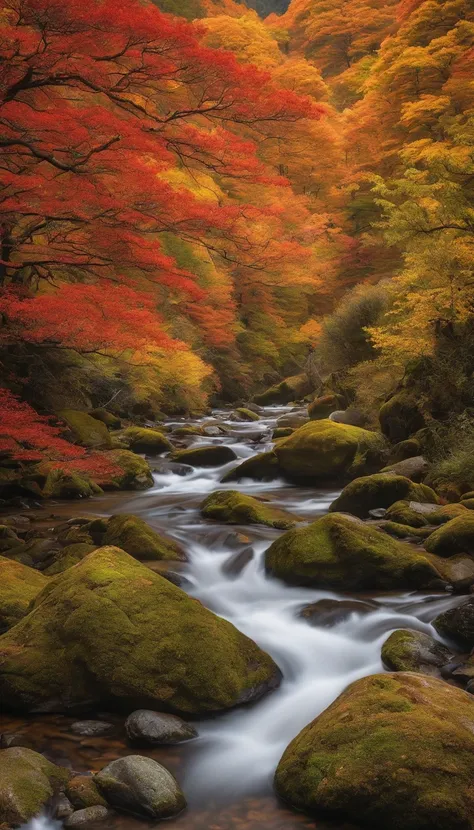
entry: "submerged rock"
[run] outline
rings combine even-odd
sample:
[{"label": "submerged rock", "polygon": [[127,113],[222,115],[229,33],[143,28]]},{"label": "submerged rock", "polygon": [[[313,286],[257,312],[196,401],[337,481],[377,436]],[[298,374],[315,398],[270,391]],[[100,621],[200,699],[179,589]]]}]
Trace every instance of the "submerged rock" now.
[{"label": "submerged rock", "polygon": [[238,481],[247,478],[260,481],[271,481],[278,477],[280,473],[276,456],[274,451],[258,454],[244,461],[236,467],[226,473],[221,480],[222,484],[232,481]]},{"label": "submerged rock", "polygon": [[349,820],[363,827],[390,830],[467,830],[474,827],[472,783],[474,772],[474,701],[468,694],[437,679],[411,672],[371,676],[352,683],[327,710],[301,731],[285,751],[276,771],[275,784],[278,794],[293,806],[308,813]]},{"label": "submerged rock", "polygon": [[311,421],[294,431],[292,435],[276,444],[275,451],[280,468],[288,478],[298,480],[320,480],[342,478],[352,478],[380,465],[384,443],[383,438],[378,434],[357,427],[335,423],[329,420]]},{"label": "submerged rock", "polygon": [[284,534],[269,547],[265,555],[265,563],[268,572],[290,584],[303,585],[347,591],[369,590],[373,589],[420,588],[429,586],[434,580],[439,580],[440,574],[427,557],[408,545],[400,542],[350,516],[329,513],[306,527],[291,530]]},{"label": "submerged rock", "polygon": [[91,824],[98,821],[104,820],[109,817],[112,813],[106,806],[98,805],[94,805],[79,810],[75,812],[67,818],[64,824],[65,828],[73,828]]},{"label": "submerged rock", "polygon": [[202,515],[206,518],[230,524],[260,524],[279,529],[285,529],[292,528],[303,519],[286,512],[272,507],[260,499],[245,495],[234,490],[212,492],[201,504]]},{"label": "submerged rock", "polygon": [[71,725],[70,729],[73,734],[86,737],[96,737],[109,734],[114,730],[113,724],[108,722],[95,720],[85,720],[83,721],[76,721]]},{"label": "submerged rock", "polygon": [[166,744],[175,744],[195,738],[198,734],[195,727],[176,716],[143,709],[134,712],[128,717],[125,723],[125,729],[129,741],[136,744],[152,746]]},{"label": "submerged rock", "polygon": [[37,711],[63,711],[85,704],[106,705],[114,702],[129,711],[142,706],[164,708],[179,713],[203,714],[223,710],[256,699],[279,684],[281,675],[271,658],[230,623],[212,613],[181,590],[116,547],[104,547],[97,550],[66,572],[52,579],[37,598],[32,611],[12,629],[0,638],[0,698],[4,706]]},{"label": "submerged rock", "polygon": [[212,446],[203,446],[176,451],[173,453],[172,460],[191,465],[193,467],[219,467],[237,459],[237,455],[230,447],[223,445],[216,445]]},{"label": "submerged rock", "polygon": [[163,819],[179,814],[186,806],[185,798],[176,780],[166,768],[152,759],[137,755],[131,755],[113,761],[94,776],[94,780],[109,805],[119,810],[149,819]]},{"label": "submerged rock", "polygon": [[378,608],[376,604],[360,600],[344,600],[322,599],[310,604],[306,605],[300,609],[298,616],[304,619],[311,625],[317,627],[331,627],[347,620],[354,614],[359,614],[364,615],[374,611]]},{"label": "submerged rock", "polygon": [[386,668],[392,671],[418,672],[430,675],[439,676],[441,667],[445,665],[452,657],[452,653],[447,647],[428,635],[422,632],[407,630],[397,630],[392,633],[385,642],[382,648],[382,660]]},{"label": "submerged rock", "polygon": [[22,825],[41,813],[42,809],[48,801],[67,781],[70,775],[67,770],[50,762],[42,755],[30,749],[21,747],[12,747],[0,751],[0,824],[16,827]]},{"label": "submerged rock", "polygon": [[33,600],[48,582],[47,578],[36,570],[20,563],[0,556],[0,633],[7,630],[14,625],[27,614]]},{"label": "submerged rock", "polygon": [[369,511],[375,508],[389,508],[396,502],[403,500],[408,501],[439,503],[439,499],[434,491],[425,485],[413,483],[410,479],[401,476],[384,473],[369,475],[357,478],[345,486],[340,496],[330,505],[330,512],[347,512],[364,519],[369,515]]},{"label": "submerged rock", "polygon": [[437,616],[432,624],[439,634],[455,642],[459,647],[469,649],[474,648],[474,597],[456,607],[451,608]]}]

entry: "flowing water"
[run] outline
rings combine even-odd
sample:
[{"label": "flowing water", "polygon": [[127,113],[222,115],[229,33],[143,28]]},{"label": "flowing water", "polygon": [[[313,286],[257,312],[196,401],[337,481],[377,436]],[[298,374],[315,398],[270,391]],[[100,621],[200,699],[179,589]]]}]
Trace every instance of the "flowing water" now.
[{"label": "flowing water", "polygon": [[[199,738],[182,746],[151,750],[146,753],[168,766],[177,776],[189,801],[188,811],[168,823],[180,830],[221,830],[314,827],[316,823],[279,805],[272,793],[272,776],[283,750],[300,729],[326,708],[351,681],[382,670],[380,649],[389,632],[403,626],[436,635],[429,621],[455,601],[445,594],[427,595],[408,593],[362,597],[368,603],[363,612],[354,611],[331,627],[314,627],[297,615],[301,607],[321,599],[349,599],[333,592],[289,587],[265,574],[263,563],[264,551],[280,532],[257,526],[225,526],[203,520],[198,508],[205,495],[216,489],[237,489],[247,494],[268,496],[273,504],[312,520],[326,512],[337,491],[292,486],[281,480],[261,484],[248,480],[221,486],[222,475],[242,460],[271,447],[271,433],[278,417],[289,412],[289,408],[267,408],[260,422],[231,423],[226,412],[218,411],[213,415],[232,430],[224,437],[192,439],[192,446],[224,443],[233,449],[240,460],[216,469],[199,469],[185,476],[168,473],[155,474],[155,488],[140,494],[119,493],[100,497],[81,511],[68,505],[61,508],[63,512],[109,514],[117,512],[134,513],[181,542],[190,558],[183,572],[185,589],[210,609],[231,622],[270,653],[283,672],[282,687],[253,705],[198,723]],[[27,737],[32,747],[46,753],[50,758],[79,771],[99,768],[112,759],[131,752],[124,742],[121,720],[112,718],[117,726],[114,738],[79,739],[68,731],[72,718],[47,716],[31,720],[18,718],[7,721],[8,730]],[[229,568],[229,561],[245,549],[247,562],[240,572]],[[135,829],[140,826],[135,820],[120,816],[110,823],[115,827]],[[53,823],[43,818],[29,830],[53,830]],[[316,822],[318,829],[329,826]]]}]

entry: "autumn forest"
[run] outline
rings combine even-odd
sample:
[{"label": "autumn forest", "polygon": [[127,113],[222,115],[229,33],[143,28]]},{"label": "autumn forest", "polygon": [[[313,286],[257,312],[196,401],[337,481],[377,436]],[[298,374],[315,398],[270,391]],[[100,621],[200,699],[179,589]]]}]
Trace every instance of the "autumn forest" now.
[{"label": "autumn forest", "polygon": [[[54,830],[51,821],[141,830],[136,821],[172,818],[176,830],[267,830],[383,828],[390,830],[474,830],[474,657],[474,421],[474,1],[460,0],[2,0],[0,6],[0,575],[0,768],[0,829]],[[269,724],[287,722],[277,740]]]}]

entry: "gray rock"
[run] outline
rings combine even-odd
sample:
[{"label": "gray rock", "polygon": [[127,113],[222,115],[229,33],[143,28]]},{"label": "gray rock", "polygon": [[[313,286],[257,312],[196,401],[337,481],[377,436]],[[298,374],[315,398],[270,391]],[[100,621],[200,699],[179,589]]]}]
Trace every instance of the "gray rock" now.
[{"label": "gray rock", "polygon": [[384,518],[387,512],[387,508],[377,508],[369,510],[369,516],[372,518],[376,519],[380,519]]},{"label": "gray rock", "polygon": [[111,811],[106,807],[99,805],[95,805],[77,811],[68,817],[64,823],[66,828],[72,828],[103,820],[107,818],[111,815]]},{"label": "gray rock", "polygon": [[215,426],[206,426],[208,427],[203,427],[202,431],[205,436],[210,437],[215,437],[220,435],[221,431],[219,427]]},{"label": "gray rock", "polygon": [[149,464],[152,471],[162,474],[173,474],[181,476],[185,476],[191,474],[194,468],[189,465],[171,461],[157,459],[155,460],[150,460]]},{"label": "gray rock", "polygon": [[71,725],[70,729],[73,734],[86,737],[96,737],[110,733],[114,729],[113,724],[107,722],[90,720],[76,721]]},{"label": "gray rock", "polygon": [[310,625],[318,627],[331,627],[348,619],[354,613],[362,614],[364,615],[377,609],[377,605],[374,603],[356,600],[341,600],[323,599],[316,602],[303,606],[299,611],[298,616],[306,620]]},{"label": "gray rock", "polygon": [[365,427],[367,423],[367,418],[363,413],[356,409],[349,409],[345,410],[337,410],[328,415],[330,421],[338,423],[360,427]]},{"label": "gray rock", "polygon": [[248,563],[252,560],[254,553],[252,546],[245,547],[245,549],[234,554],[222,565],[221,571],[229,577],[232,578],[236,578],[241,573]]},{"label": "gray rock", "polygon": [[125,723],[125,728],[128,739],[133,743],[150,746],[164,744],[174,744],[189,740],[197,736],[197,730],[190,724],[178,717],[173,715],[160,713],[150,710],[141,709],[134,712],[128,717]]},{"label": "gray rock", "polygon": [[178,815],[186,806],[185,797],[175,779],[167,769],[152,759],[137,755],[131,755],[113,761],[94,776],[94,780],[109,805],[125,812],[151,819],[160,819]]},{"label": "gray rock", "polygon": [[432,624],[439,634],[452,640],[460,647],[469,649],[474,646],[474,598],[469,600],[454,608],[449,609],[436,617]]},{"label": "gray rock", "polygon": [[421,482],[424,478],[429,468],[429,464],[423,456],[419,455],[392,464],[384,468],[381,472],[389,472],[406,477],[415,482]]},{"label": "gray rock", "polygon": [[425,633],[417,631],[397,630],[392,632],[382,647],[382,660],[386,668],[392,671],[413,671],[428,675],[441,676],[441,670],[453,656],[452,652],[444,645]]},{"label": "gray rock", "polygon": [[66,795],[60,794],[57,799],[55,805],[54,814],[55,818],[62,820],[67,819],[74,813],[74,807]]}]

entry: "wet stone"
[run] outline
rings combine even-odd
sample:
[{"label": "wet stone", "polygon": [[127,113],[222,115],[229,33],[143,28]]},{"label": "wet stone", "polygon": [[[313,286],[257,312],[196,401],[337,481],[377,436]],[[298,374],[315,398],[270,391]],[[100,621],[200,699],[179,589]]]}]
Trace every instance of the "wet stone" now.
[{"label": "wet stone", "polygon": [[75,812],[66,819],[65,824],[66,829],[91,824],[98,821],[102,821],[112,815],[112,811],[106,807],[98,805],[94,805]]},{"label": "wet stone", "polygon": [[143,709],[133,712],[127,719],[125,723],[125,730],[129,741],[134,744],[151,746],[167,744],[176,744],[197,737],[198,733],[194,726],[176,716]]},{"label": "wet stone", "polygon": [[73,734],[85,737],[96,737],[108,734],[114,729],[113,724],[103,721],[86,720],[74,722],[71,726],[70,729]]},{"label": "wet stone", "polygon": [[226,560],[221,569],[224,574],[230,578],[235,578],[240,575],[245,568],[253,558],[254,552],[252,547],[250,546],[241,551],[234,554]]},{"label": "wet stone", "polygon": [[368,602],[356,600],[341,600],[323,599],[314,603],[308,604],[300,609],[298,616],[307,621],[310,625],[320,627],[331,627],[347,620],[353,613],[364,615],[372,612],[377,609],[377,604]]}]

